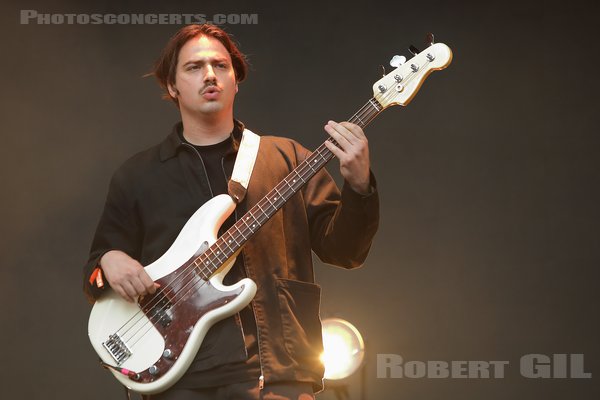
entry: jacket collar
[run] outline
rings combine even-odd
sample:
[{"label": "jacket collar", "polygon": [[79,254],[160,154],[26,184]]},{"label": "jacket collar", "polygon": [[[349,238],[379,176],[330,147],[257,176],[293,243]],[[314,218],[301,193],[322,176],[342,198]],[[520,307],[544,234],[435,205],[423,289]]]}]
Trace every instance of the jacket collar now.
[{"label": "jacket collar", "polygon": [[[167,137],[160,145],[160,160],[165,161],[170,158],[175,157],[184,144],[182,140],[183,125],[181,121],[178,121],[173,127],[171,132]],[[234,128],[230,135],[231,135],[233,143],[233,151],[237,152],[245,127],[243,123],[235,119],[234,120]]]}]

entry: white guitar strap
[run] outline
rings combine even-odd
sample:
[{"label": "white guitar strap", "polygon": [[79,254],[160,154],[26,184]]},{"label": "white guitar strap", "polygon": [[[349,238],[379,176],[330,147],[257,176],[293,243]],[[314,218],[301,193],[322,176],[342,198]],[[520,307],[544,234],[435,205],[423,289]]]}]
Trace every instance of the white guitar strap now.
[{"label": "white guitar strap", "polygon": [[228,183],[228,189],[229,195],[233,198],[236,203],[240,203],[245,197],[256,159],[260,142],[260,137],[247,129],[244,129],[241,142],[238,151],[231,178]]}]

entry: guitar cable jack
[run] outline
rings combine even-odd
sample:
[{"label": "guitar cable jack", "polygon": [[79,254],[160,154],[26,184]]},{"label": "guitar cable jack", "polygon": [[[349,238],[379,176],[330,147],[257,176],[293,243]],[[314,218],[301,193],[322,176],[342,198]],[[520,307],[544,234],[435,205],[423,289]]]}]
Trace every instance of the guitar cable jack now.
[{"label": "guitar cable jack", "polygon": [[100,361],[101,366],[105,368],[106,369],[110,369],[118,372],[122,374],[127,376],[129,379],[137,381],[141,378],[140,374],[125,368],[116,367],[102,361]]}]

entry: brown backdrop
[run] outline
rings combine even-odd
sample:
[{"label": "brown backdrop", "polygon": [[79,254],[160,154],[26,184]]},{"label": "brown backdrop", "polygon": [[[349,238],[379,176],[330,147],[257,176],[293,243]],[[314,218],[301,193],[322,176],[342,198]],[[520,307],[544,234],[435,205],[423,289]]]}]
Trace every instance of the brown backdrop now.
[{"label": "brown backdrop", "polygon": [[[50,13],[258,13],[258,24],[228,26],[250,58],[252,69],[238,96],[235,114],[256,132],[291,136],[312,149],[324,140],[323,124],[329,119],[345,120],[371,96],[371,86],[393,54],[405,54],[409,44],[419,47],[429,30],[454,49],[454,61],[447,70],[433,74],[409,107],[389,109],[367,129],[382,201],[382,224],[365,268],[350,272],[318,265],[317,276],[324,289],[323,316],[341,316],[355,323],[367,340],[366,392],[369,399],[562,398],[590,399],[598,397],[599,352],[598,337],[599,196],[597,39],[598,6],[593,2],[502,1],[498,2],[394,2],[389,4],[338,2],[260,5],[249,2],[103,2],[36,2],[5,4],[1,7],[2,81],[2,244],[0,276],[0,302],[5,305],[0,330],[3,359],[0,364],[1,398],[107,399],[123,396],[117,381],[99,367],[86,335],[89,307],[81,292],[81,271],[112,173],[128,156],[163,139],[178,116],[174,107],[160,99],[158,87],[149,79],[141,78],[178,25],[20,25],[19,9]],[[408,360],[509,360],[504,379],[376,379],[376,357],[378,353],[396,353]],[[526,379],[519,374],[519,357],[529,354],[582,353],[591,379]],[[351,379],[351,394],[358,399],[359,380]]]}]

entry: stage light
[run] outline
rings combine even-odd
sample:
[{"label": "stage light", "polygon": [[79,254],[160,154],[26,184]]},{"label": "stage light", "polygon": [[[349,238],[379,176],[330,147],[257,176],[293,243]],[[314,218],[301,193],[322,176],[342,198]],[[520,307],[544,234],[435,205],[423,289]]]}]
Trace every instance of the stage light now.
[{"label": "stage light", "polygon": [[325,366],[325,379],[332,380],[337,380],[346,378],[356,372],[361,365],[364,359],[364,342],[358,330],[349,322],[339,318],[330,318],[322,320],[323,334],[323,340],[324,352],[321,357],[321,360]]}]

